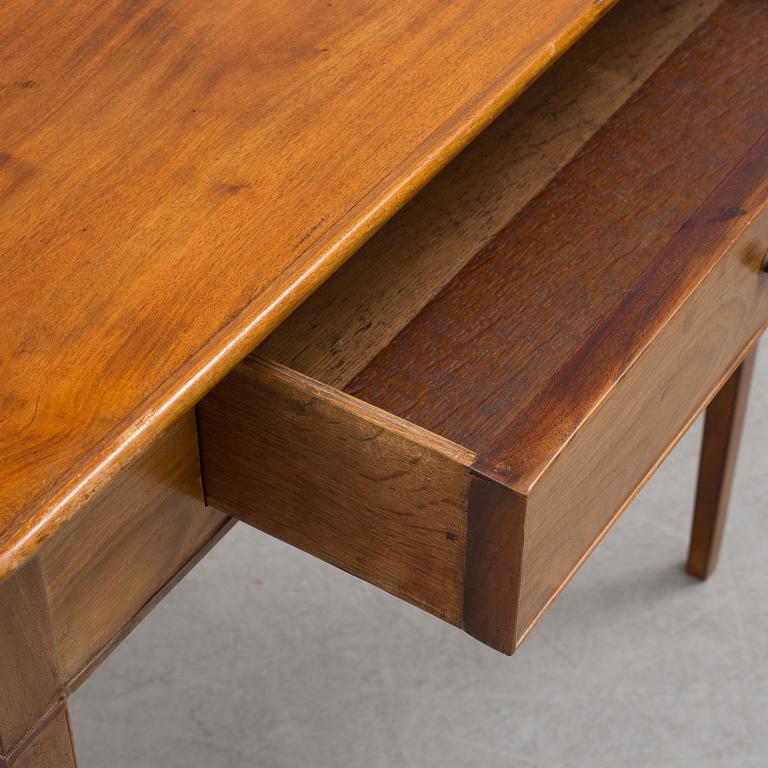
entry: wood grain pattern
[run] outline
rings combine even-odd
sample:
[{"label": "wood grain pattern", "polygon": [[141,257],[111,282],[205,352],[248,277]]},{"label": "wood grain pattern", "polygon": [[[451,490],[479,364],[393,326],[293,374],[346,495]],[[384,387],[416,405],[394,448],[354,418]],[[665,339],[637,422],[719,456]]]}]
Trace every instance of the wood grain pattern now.
[{"label": "wood grain pattern", "polygon": [[65,696],[80,684],[148,610],[231,524],[227,516],[203,503],[194,413],[187,413],[107,490],[90,504],[67,529],[48,541],[35,558],[0,583],[0,765],[18,768],[65,768],[76,765]]},{"label": "wood grain pattern", "polygon": [[518,99],[503,114],[270,335],[257,351],[260,356],[271,359],[341,389],[395,337],[483,246],[556,176],[574,155],[713,9],[721,0],[624,0]]},{"label": "wood grain pattern", "polygon": [[[768,6],[759,0],[727,0],[649,80],[625,106],[617,112],[549,186],[516,216],[378,356],[344,388],[347,392],[472,449],[490,463],[496,461],[519,469],[520,456],[505,456],[505,446],[526,446],[516,431],[524,420],[528,432],[538,423],[520,415],[599,322],[624,298],[669,240],[682,227],[764,131],[768,120],[768,49],[754,30],[768,29]],[[497,439],[500,456],[493,458],[485,448]],[[450,339],[450,343],[436,344],[438,338]]]},{"label": "wood grain pattern", "polygon": [[36,559],[31,561],[10,578],[0,582],[0,765],[3,755],[9,755],[13,750],[64,694],[63,684],[51,624],[51,619],[40,563]]},{"label": "wood grain pattern", "polygon": [[[668,61],[537,199],[516,218],[347,388],[351,393],[477,451],[477,470],[525,496],[525,553],[516,637],[507,637],[501,647],[518,644],[709,397],[739,354],[765,324],[765,280],[758,271],[766,245],[762,234],[744,251],[724,259],[724,251],[759,213],[768,197],[765,139],[758,140],[768,120],[768,57],[755,30],[768,29],[768,8],[757,2],[728,2]],[[690,340],[685,346],[673,331],[654,347],[655,362],[642,382],[628,375],[641,351],[678,310],[715,265],[723,264],[688,315]],[[749,147],[749,141],[758,141],[748,157],[695,218],[693,212]],[[653,382],[676,371],[687,387],[662,389]],[[510,624],[502,604],[496,614],[500,627]],[[646,425],[639,402],[659,420]],[[683,235],[665,250],[662,246],[684,225]],[[611,394],[598,419],[591,414]],[[633,397],[620,395],[634,381]],[[654,409],[648,393],[665,405]],[[497,636],[488,631],[486,642],[498,642]],[[679,146],[683,135],[693,148]]]},{"label": "wood grain pattern", "polygon": [[[600,398],[596,392],[588,419],[560,445],[557,431],[545,440],[550,452],[547,466],[527,492],[525,534],[527,555],[524,559],[519,617],[519,640],[524,637],[681,436],[729,376],[768,321],[768,282],[760,272],[758,258],[768,247],[768,211],[764,207],[759,216],[689,298],[680,297],[680,309],[671,308],[665,322],[659,322],[657,334],[617,378],[607,377],[612,389]],[[665,254],[670,261],[687,261],[702,248],[695,224],[713,220],[723,208],[707,207],[697,222],[688,227]],[[601,357],[599,350],[579,367],[570,367],[558,383],[579,394],[578,382]],[[620,335],[626,317],[619,309],[609,322]],[[763,144],[763,175],[768,182],[768,144]],[[560,411],[573,404],[578,411],[578,400],[558,398]],[[649,312],[648,323],[652,327],[662,318]],[[728,248],[731,240],[724,237],[720,248]],[[541,446],[531,443],[531,451],[537,455]],[[611,348],[624,351],[618,343]]]},{"label": "wood grain pattern", "polygon": [[[637,293],[626,298],[627,307],[637,308],[644,320],[631,322],[622,303],[584,345],[592,354],[578,355],[556,375],[552,390],[532,418],[544,423],[547,412],[563,413],[570,404],[580,413],[576,396],[591,397],[591,412],[561,444],[558,432],[546,436],[545,446],[522,444],[535,452],[554,451],[533,484],[511,488],[497,465],[489,478],[482,475],[482,456],[474,462],[469,497],[455,496],[458,515],[446,519],[445,508],[424,505],[400,489],[393,496],[370,484],[369,465],[376,465],[388,481],[393,477],[437,497],[450,488],[435,470],[410,475],[410,453],[397,443],[389,453],[373,442],[361,470],[358,431],[381,438],[380,430],[392,427],[373,418],[377,412],[277,367],[256,361],[240,366],[238,374],[257,369],[266,395],[252,387],[238,387],[234,373],[216,391],[222,402],[201,404],[205,454],[208,482],[218,503],[234,515],[439,615],[505,654],[514,651],[734,368],[768,323],[768,281],[759,268],[768,244],[768,137],[760,142],[705,206],[659,256]],[[401,551],[421,552],[442,575],[436,595],[450,594],[463,584],[463,596],[448,613],[412,596],[425,582],[425,573],[415,573],[408,589],[393,585],[390,575],[400,564]],[[447,525],[462,548],[465,569],[438,563],[447,553],[420,540],[422,530],[446,530]],[[336,412],[317,418],[318,400],[338,397],[359,415],[354,427]],[[698,271],[698,279],[674,280],[675,266],[692,265],[691,253],[710,263]],[[275,396],[275,381],[291,382],[292,406]],[[275,430],[270,421],[287,422],[293,413],[300,427]],[[419,524],[402,529],[400,517],[410,514]],[[360,539],[349,535],[358,526],[367,534]],[[286,453],[272,462],[276,445]],[[417,435],[419,427],[402,425]],[[633,352],[634,339],[644,347]]]},{"label": "wood grain pattern", "polygon": [[517,624],[522,585],[521,564],[526,553],[525,528],[526,498],[507,487],[485,476],[473,469],[470,490],[468,514],[468,540],[463,612],[463,624],[465,631],[480,641],[505,654],[511,654],[516,650],[518,634]]},{"label": "wood grain pattern", "polygon": [[[365,422],[376,412],[368,402],[405,420],[397,423],[423,435],[425,428],[455,441],[476,454],[466,511],[455,520],[466,525],[464,582],[459,625],[493,647],[512,653],[686,428],[715,393],[768,322],[768,278],[760,269],[768,244],[768,136],[760,136],[768,117],[768,64],[760,32],[768,30],[768,5],[751,0],[727,0],[602,128],[554,181],[476,256],[345,389],[362,400],[342,400]],[[315,416],[315,403],[346,396],[281,370],[280,377],[291,379],[298,407],[274,407],[274,395],[254,407],[254,392],[231,385],[228,399],[201,420],[229,411],[218,441],[203,450],[218,462],[207,467],[211,483],[223,481],[232,514],[248,515],[259,495],[270,500],[273,477],[318,475],[333,450],[304,451],[331,427],[342,446],[350,429],[347,419]],[[333,530],[336,508],[360,472],[344,477],[350,459],[345,456],[305,497],[293,498],[283,490],[275,510],[266,502],[257,524],[269,531],[271,517],[295,517],[289,526],[275,525],[272,532],[318,554],[317,541],[330,536],[334,558],[347,546],[343,531]],[[369,569],[365,577],[378,584],[389,567],[387,552],[368,558],[376,530],[376,488],[365,489],[367,540],[354,542],[355,560]],[[298,411],[301,427],[287,439],[269,439],[269,419]],[[406,477],[409,470],[406,453],[387,455],[387,467]],[[281,445],[286,455],[266,469],[261,465],[273,444]],[[263,375],[259,384],[268,389],[276,367],[254,361]],[[406,534],[392,537],[399,551],[413,533]],[[380,504],[380,519],[390,519],[389,503]],[[343,518],[357,522],[357,509],[349,507]],[[228,437],[248,421],[243,438]]]},{"label": "wood grain pattern", "polygon": [[701,579],[706,579],[712,574],[718,562],[743,425],[749,392],[757,351],[754,347],[707,407],[703,433],[696,498],[687,567],[689,573]]},{"label": "wood grain pattern", "polygon": [[265,3],[240,0],[212,6],[199,0],[61,0],[38,2],[11,0],[0,7],[0,244],[9,279],[0,288],[0,362],[4,371],[0,407],[0,577],[14,568],[198,399],[578,37],[613,4],[591,0],[457,2],[360,0]]},{"label": "wood grain pattern", "polygon": [[[561,367],[531,399],[526,408],[490,444],[482,460],[485,471],[499,474],[521,491],[530,489],[560,450],[651,343],[676,312],[680,311],[709,273],[725,259],[725,252],[735,241],[748,237],[738,256],[731,257],[734,266],[723,274],[722,299],[735,303],[734,309],[724,304],[721,315],[711,312],[712,333],[733,331],[741,326],[731,314],[743,310],[744,322],[756,324],[751,333],[758,332],[767,282],[760,266],[767,246],[762,224],[768,193],[768,133],[763,136],[697,213],[648,266],[640,278],[616,306],[573,351]],[[747,339],[742,332],[741,345],[729,347],[726,352],[740,351]],[[555,402],[567,407],[552,408]]]},{"label": "wood grain pattern", "polygon": [[63,702],[42,722],[36,730],[7,757],[0,756],[0,768],[77,768],[77,764],[67,704]]},{"label": "wood grain pattern", "polygon": [[65,680],[70,681],[120,632],[142,608],[227,521],[225,514],[203,504],[194,413],[187,413],[102,494],[78,515],[77,519],[43,548],[40,557],[51,607],[54,630]]},{"label": "wood grain pattern", "polygon": [[99,649],[75,675],[66,679],[65,688],[68,696],[76,691],[126,638],[138,625],[181,581],[211,550],[236,523],[236,519],[226,518],[225,522],[218,527],[211,536],[207,538],[197,550],[193,551],[189,557],[177,571],[167,580],[161,583],[159,587],[135,613],[109,638],[108,642]]},{"label": "wood grain pattern", "polygon": [[470,452],[287,369],[260,361],[246,361],[199,404],[200,444],[208,502],[234,516],[456,624],[461,625],[469,467],[475,457]]}]

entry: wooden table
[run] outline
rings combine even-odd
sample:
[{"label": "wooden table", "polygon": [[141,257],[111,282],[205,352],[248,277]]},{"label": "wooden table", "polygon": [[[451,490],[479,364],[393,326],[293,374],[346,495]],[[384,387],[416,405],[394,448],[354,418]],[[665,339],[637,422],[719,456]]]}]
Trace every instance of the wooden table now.
[{"label": "wooden table", "polygon": [[513,653],[698,413],[708,408],[688,570],[704,579],[716,563],[756,342],[768,323],[768,138],[768,7],[760,0],[626,0],[610,13],[608,0],[453,2],[262,2],[11,0],[0,7],[0,256],[6,268],[0,297],[0,766],[75,765],[66,698],[238,518],[259,527],[440,617],[502,652]]}]

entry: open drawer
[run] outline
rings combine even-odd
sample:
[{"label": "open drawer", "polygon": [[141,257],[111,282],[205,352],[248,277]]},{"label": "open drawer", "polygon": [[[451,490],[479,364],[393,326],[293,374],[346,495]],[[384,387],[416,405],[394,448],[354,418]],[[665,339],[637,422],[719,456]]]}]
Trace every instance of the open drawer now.
[{"label": "open drawer", "polygon": [[[483,218],[473,207],[485,176],[511,159],[508,143],[533,126],[515,122],[515,131],[490,129],[476,164],[468,151],[306,303],[284,326],[201,402],[197,412],[207,502],[429,611],[502,651],[512,653],[691,422],[699,414],[768,323],[768,276],[762,272],[768,241],[768,87],[768,6],[758,0],[730,0],[712,13],[525,206],[515,208],[489,238],[461,218]],[[444,257],[460,244],[466,257],[447,270]],[[394,263],[403,249],[412,261],[402,271],[377,266]],[[439,210],[451,225],[435,226],[428,215]],[[555,74],[541,87],[560,94]],[[426,275],[422,287],[411,283],[414,274]]]}]

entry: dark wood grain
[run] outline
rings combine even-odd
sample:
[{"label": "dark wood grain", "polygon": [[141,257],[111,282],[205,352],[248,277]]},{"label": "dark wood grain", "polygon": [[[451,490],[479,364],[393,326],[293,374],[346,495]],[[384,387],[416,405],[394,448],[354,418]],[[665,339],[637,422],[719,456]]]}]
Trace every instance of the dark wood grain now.
[{"label": "dark wood grain", "polygon": [[623,0],[495,121],[285,321],[260,346],[257,353],[340,389],[365,367],[518,212],[548,185],[599,129],[642,85],[676,48],[718,4],[717,0]]},{"label": "dark wood grain", "polygon": [[0,576],[6,575],[196,401],[580,35],[613,4],[591,0],[461,2],[358,0],[265,3],[241,0],[214,5],[196,0],[47,0],[11,0],[0,5],[0,248],[6,276],[0,289],[0,456]]},{"label": "dark wood grain", "polygon": [[525,552],[525,518],[527,499],[519,494],[473,469],[471,482],[467,520],[468,528],[464,596],[463,626],[466,632],[487,645],[506,654],[513,654],[518,644],[518,616],[522,584],[522,564]]},{"label": "dark wood grain", "polygon": [[[488,445],[480,460],[484,470],[504,477],[506,482],[521,490],[529,490],[562,448],[605,396],[621,379],[702,282],[754,221],[754,233],[735,261],[744,269],[733,276],[741,282],[734,286],[725,281],[721,289],[723,297],[734,293],[745,303],[743,320],[753,331],[741,341],[746,342],[762,323],[762,307],[768,283],[760,273],[762,254],[766,246],[762,212],[768,199],[768,134],[764,134],[700,209],[661,251],[613,310],[594,327],[581,343],[576,344],[567,359],[523,409]],[[716,314],[710,320],[715,334],[722,322]],[[753,291],[744,292],[745,285]]]},{"label": "dark wood grain", "polygon": [[[520,472],[519,457],[505,457],[505,451],[526,445],[522,439],[508,440],[523,423],[528,434],[538,426],[528,415],[528,406],[597,325],[625,297],[671,237],[680,229],[765,129],[768,119],[768,50],[755,30],[767,28],[768,6],[758,0],[729,0],[706,22],[527,207],[465,266],[452,282],[345,388],[349,392],[475,450],[487,464],[505,464]],[[498,457],[488,453],[495,440],[498,444]],[[569,418],[570,407],[564,407],[563,418]],[[552,434],[551,423],[541,428]]]},{"label": "dark wood grain", "polygon": [[[412,447],[419,446],[419,431],[415,427],[409,441],[386,434],[394,424],[305,377],[255,359],[242,366],[202,402],[198,409],[208,500],[237,517],[459,625],[488,644],[510,653],[516,645],[525,499],[487,478],[473,476],[468,504],[464,493],[465,473],[462,468],[452,489],[435,469],[414,471]],[[517,211],[521,194],[555,175],[562,165],[527,164],[526,157],[567,157],[600,118],[636,89],[675,39],[705,14],[700,6],[691,7],[655,8],[656,18],[645,18],[649,9],[623,7],[608,30],[598,28],[471,148],[342,270],[258,350],[258,354],[275,354],[334,385],[343,384],[377,344],[385,343],[392,322],[406,324],[418,311],[422,292],[408,289],[414,262],[435,285],[443,275],[441,262],[461,257],[486,237],[485,228]],[[625,67],[615,86],[597,91],[582,72],[590,68]],[[570,114],[570,130],[554,124],[553,110]],[[633,40],[643,15],[645,43]],[[529,145],[538,137],[537,151],[518,145],[527,138]],[[493,182],[484,190],[488,175],[511,183]],[[645,50],[659,37],[657,48]]]},{"label": "dark wood grain", "polygon": [[759,266],[767,246],[764,208],[768,197],[768,140],[762,134],[768,124],[768,54],[758,30],[768,30],[768,6],[754,0],[727,0],[596,135],[548,187],[466,265],[463,271],[346,387],[347,391],[477,451],[477,472],[519,493],[525,525],[519,604],[494,603],[493,579],[472,594],[487,595],[488,605],[464,608],[482,617],[483,634],[507,649],[521,642],[731,370],[744,349],[765,328],[768,286]]},{"label": "dark wood grain", "polygon": [[754,347],[707,407],[703,435],[695,506],[687,568],[689,573],[701,579],[706,579],[712,574],[718,562],[743,425],[757,351]]},{"label": "dark wood grain", "polygon": [[[543,396],[532,413],[543,421],[553,407],[560,413],[589,408],[588,416],[571,432],[543,434],[525,450],[525,443],[514,446],[522,456],[534,458],[534,480],[523,479],[520,488],[526,488],[526,534],[527,560],[522,564],[523,576],[518,622],[520,639],[525,637],[739,363],[741,357],[765,329],[768,318],[768,281],[759,269],[759,255],[768,248],[768,196],[758,204],[739,186],[738,170],[721,185],[722,192],[731,188],[733,208],[746,211],[731,227],[721,220],[723,239],[709,242],[699,234],[710,229],[705,223],[719,218],[724,208],[707,205],[666,250],[670,262],[684,260],[705,248],[718,263],[687,293],[672,292],[673,298],[658,315],[651,310],[642,322],[657,333],[649,340],[643,326],[634,329],[637,337],[648,342],[618,375],[611,366],[604,367],[603,357],[621,359],[625,349],[631,350],[625,313],[619,310],[605,323],[613,330],[595,335],[608,343],[595,345],[593,357],[581,356],[582,365],[560,370],[549,393],[559,397],[555,402]],[[582,397],[581,379],[589,379],[594,367],[606,374],[590,397]],[[762,189],[768,180],[768,157],[763,158]]]}]

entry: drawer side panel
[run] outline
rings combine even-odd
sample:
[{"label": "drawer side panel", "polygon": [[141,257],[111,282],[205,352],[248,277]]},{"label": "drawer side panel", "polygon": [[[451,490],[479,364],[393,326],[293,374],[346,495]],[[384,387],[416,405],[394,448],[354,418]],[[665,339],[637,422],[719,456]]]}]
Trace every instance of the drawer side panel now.
[{"label": "drawer side panel", "polygon": [[768,249],[768,210],[764,209],[723,259],[703,281],[550,464],[530,491],[525,530],[526,552],[523,567],[519,636],[524,637],[678,440],[732,372],[768,323],[768,275],[760,273],[761,262]]},{"label": "drawer side panel", "polygon": [[204,481],[209,504],[457,625],[461,626],[469,469],[474,456],[462,448],[344,394],[278,365],[249,359],[199,403],[198,412]]}]

